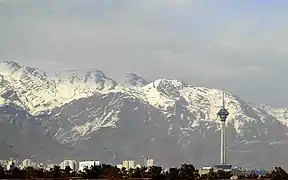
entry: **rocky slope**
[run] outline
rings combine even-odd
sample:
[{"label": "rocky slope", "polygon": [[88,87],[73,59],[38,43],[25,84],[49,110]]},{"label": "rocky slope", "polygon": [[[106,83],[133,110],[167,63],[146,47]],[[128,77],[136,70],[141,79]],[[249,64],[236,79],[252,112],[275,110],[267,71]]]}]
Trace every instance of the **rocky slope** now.
[{"label": "rocky slope", "polygon": [[68,154],[73,152],[72,148],[62,144],[54,140],[49,136],[46,135],[41,126],[36,124],[33,117],[28,113],[20,108],[6,105],[0,107],[0,146],[1,144],[0,153],[0,159],[6,159],[11,156],[15,158],[21,158],[19,159],[30,158],[35,158],[46,161],[49,160],[53,161],[57,161],[68,153]]},{"label": "rocky slope", "polygon": [[[198,165],[205,164],[214,164],[219,162],[220,144],[219,120],[216,115],[220,107],[222,91],[203,87],[195,87],[177,80],[158,79],[150,82],[134,74],[128,74],[116,81],[105,76],[103,72],[97,70],[81,71],[69,71],[50,73],[3,60],[0,64],[0,104],[18,106],[31,115],[33,124],[40,125],[47,137],[51,137],[56,141],[66,146],[73,146],[74,150],[71,156],[76,159],[90,159],[95,156],[102,161],[117,163],[121,160],[128,158],[138,159],[144,156],[152,156],[159,162],[167,165],[175,165],[185,162]],[[226,93],[226,105],[230,114],[227,120],[227,137],[228,159],[229,163],[250,166],[270,167],[276,164],[288,166],[285,150],[287,146],[287,116],[288,109],[277,109],[267,106],[252,107],[239,97]]]}]

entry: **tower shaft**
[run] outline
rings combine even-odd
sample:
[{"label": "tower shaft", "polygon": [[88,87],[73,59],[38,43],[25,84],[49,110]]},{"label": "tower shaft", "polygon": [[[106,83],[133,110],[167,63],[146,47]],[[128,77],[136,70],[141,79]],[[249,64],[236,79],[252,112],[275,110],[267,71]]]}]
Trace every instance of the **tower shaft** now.
[{"label": "tower shaft", "polygon": [[221,164],[226,164],[226,144],[225,129],[225,121],[222,121],[221,124]]}]

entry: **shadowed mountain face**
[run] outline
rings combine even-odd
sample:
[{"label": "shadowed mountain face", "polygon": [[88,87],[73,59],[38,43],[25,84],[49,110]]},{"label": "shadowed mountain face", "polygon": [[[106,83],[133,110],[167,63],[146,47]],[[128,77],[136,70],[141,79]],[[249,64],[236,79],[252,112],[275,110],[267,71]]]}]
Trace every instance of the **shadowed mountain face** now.
[{"label": "shadowed mountain face", "polygon": [[[70,143],[74,144],[76,142],[75,146],[80,152],[75,156],[84,159],[88,159],[94,156],[103,161],[117,163],[121,160],[125,159],[140,158],[143,156],[151,156],[164,160],[168,163],[170,161],[174,163],[180,162],[181,158],[181,154],[179,154],[180,148],[176,143],[179,137],[168,136],[169,123],[159,111],[151,106],[147,105],[120,93],[110,93],[106,96],[101,95],[79,100],[52,111],[50,115],[39,120],[45,125],[43,129],[47,129],[58,141],[65,143],[66,139]],[[66,114],[70,114],[72,118],[69,121],[65,120]],[[63,133],[58,132],[59,124],[52,123],[61,121],[60,127]],[[81,137],[81,139],[71,139],[71,137]],[[81,107],[75,112],[76,107]],[[97,126],[99,129],[92,129]],[[165,160],[168,157],[170,158]]]},{"label": "shadowed mountain face", "polygon": [[49,160],[56,161],[70,151],[66,145],[61,144],[54,140],[50,137],[45,134],[41,126],[37,126],[32,116],[28,113],[20,108],[16,108],[12,106],[2,106],[0,109],[0,140],[1,148],[0,159],[8,159],[10,156],[22,159],[25,158],[36,158],[40,160]]},{"label": "shadowed mountain face", "polygon": [[[119,83],[105,76],[103,72],[94,70],[89,72],[73,71],[58,72],[52,75],[39,70],[7,62],[3,62],[0,66],[0,97],[0,124],[1,135],[0,139],[2,158],[11,155],[27,156],[27,154],[33,154],[42,159],[49,159],[51,156],[58,161],[65,158],[73,158],[77,160],[91,159],[100,160],[104,163],[118,163],[125,159],[134,159],[141,163],[145,155],[154,158],[158,163],[167,166],[173,166],[182,163],[192,163],[198,166],[218,164],[220,160],[220,127],[217,112],[221,105],[222,90],[199,87],[195,87],[177,80],[160,79],[150,82],[134,74],[125,75]],[[285,151],[288,146],[287,136],[288,130],[286,117],[288,117],[288,109],[277,109],[267,106],[252,107],[240,98],[231,94],[225,93],[226,106],[230,114],[227,120],[227,157],[228,163],[250,167],[272,167],[276,165],[288,166],[288,158]]]}]

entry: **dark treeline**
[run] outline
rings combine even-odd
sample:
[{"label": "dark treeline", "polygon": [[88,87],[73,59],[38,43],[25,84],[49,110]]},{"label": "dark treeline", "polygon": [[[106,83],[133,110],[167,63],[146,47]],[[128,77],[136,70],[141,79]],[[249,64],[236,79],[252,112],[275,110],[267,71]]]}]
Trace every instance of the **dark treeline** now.
[{"label": "dark treeline", "polygon": [[[125,168],[119,169],[115,166],[102,164],[104,165],[98,166],[91,166],[90,168],[86,168],[83,172],[75,172],[67,166],[65,170],[61,170],[59,166],[54,167],[49,170],[37,169],[30,167],[20,170],[19,168],[15,168],[12,170],[7,171],[0,167],[0,179],[37,179],[41,178],[54,179],[104,179],[115,180],[120,179],[124,180],[133,179],[141,179],[164,180],[204,180],[225,179],[229,179],[233,176],[230,172],[226,172],[222,171],[215,172],[212,170],[207,174],[200,176],[199,171],[195,169],[193,165],[184,164],[179,168],[171,168],[167,171],[165,173],[161,167],[155,166],[147,168],[145,167],[133,169],[126,170]],[[284,180],[288,180],[288,175],[281,167],[277,167],[265,176],[260,179]],[[238,177],[238,179],[259,179],[259,177],[252,174],[245,177]]]}]

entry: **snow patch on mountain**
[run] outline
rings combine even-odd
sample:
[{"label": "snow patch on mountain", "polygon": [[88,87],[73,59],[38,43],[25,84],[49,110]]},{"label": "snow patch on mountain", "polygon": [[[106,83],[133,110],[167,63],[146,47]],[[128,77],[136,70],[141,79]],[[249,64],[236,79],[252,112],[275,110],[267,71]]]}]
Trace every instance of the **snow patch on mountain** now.
[{"label": "snow patch on mountain", "polygon": [[142,95],[142,99],[151,105],[157,108],[165,111],[169,107],[173,107],[175,103],[175,100],[172,99],[166,95],[158,91],[157,88],[158,85],[161,80],[157,80],[145,86],[140,89],[143,93]]},{"label": "snow patch on mountain", "polygon": [[114,89],[117,83],[114,80],[107,78],[103,72],[98,70],[90,70],[85,72],[79,71],[65,71],[57,72],[49,77],[54,81],[56,85],[55,89],[56,93],[56,98],[61,100],[63,102],[68,102],[72,100],[91,96],[97,92],[102,91],[108,91]]},{"label": "snow patch on mountain", "polygon": [[0,106],[5,104],[5,99],[1,97],[0,98]]},{"label": "snow patch on mountain", "polygon": [[282,124],[287,126],[288,128],[288,108],[274,108],[270,106],[265,105],[267,106],[264,107],[262,106],[268,114],[269,114],[274,117],[282,123]]}]

